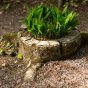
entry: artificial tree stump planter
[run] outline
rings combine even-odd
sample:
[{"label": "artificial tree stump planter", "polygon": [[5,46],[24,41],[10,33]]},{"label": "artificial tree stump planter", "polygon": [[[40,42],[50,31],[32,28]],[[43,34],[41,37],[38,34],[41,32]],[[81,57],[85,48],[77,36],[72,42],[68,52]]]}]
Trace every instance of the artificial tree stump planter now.
[{"label": "artificial tree stump planter", "polygon": [[25,80],[33,79],[35,75],[37,67],[38,69],[40,65],[41,67],[41,63],[46,61],[55,60],[57,59],[58,61],[61,57],[69,55],[76,51],[80,45],[81,43],[81,36],[78,30],[71,30],[69,33],[61,38],[52,40],[48,40],[44,41],[33,39],[35,38],[27,37],[21,37],[19,40],[19,53],[23,54],[23,60],[25,65],[26,63],[27,68],[28,68],[25,74],[24,79]]},{"label": "artificial tree stump planter", "polygon": [[65,36],[59,39],[61,50],[61,56],[63,57],[64,56],[68,56],[73,53],[78,49],[81,44],[81,36],[79,31],[77,30],[73,30],[69,31],[68,35]]},{"label": "artificial tree stump planter", "polygon": [[88,43],[88,31],[86,30],[82,31],[80,31],[81,36],[82,40],[82,43]]}]

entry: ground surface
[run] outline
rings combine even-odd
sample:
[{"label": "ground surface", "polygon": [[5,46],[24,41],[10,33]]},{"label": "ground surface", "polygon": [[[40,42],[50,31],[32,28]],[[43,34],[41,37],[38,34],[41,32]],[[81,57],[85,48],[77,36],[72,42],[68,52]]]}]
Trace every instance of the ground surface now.
[{"label": "ground surface", "polygon": [[23,8],[24,8],[22,4],[18,4],[17,7],[15,4],[10,10],[4,11],[0,11],[0,34],[2,34],[8,32],[14,32],[18,31],[21,25],[25,15],[25,12]]},{"label": "ground surface", "polygon": [[[38,70],[37,75],[34,81],[32,82],[24,82],[23,79],[25,68],[25,67],[21,60],[17,60],[17,58],[8,56],[0,56],[0,88],[88,88],[88,44],[84,45],[73,55],[69,57],[65,58],[64,59],[66,60],[52,61],[48,62],[45,64]],[[13,9],[9,12],[0,13],[0,34],[7,32],[19,31],[18,30],[21,24],[21,20],[25,14],[22,10],[22,7],[18,5],[17,7]],[[87,32],[88,28],[88,6],[83,6],[81,7],[75,8],[76,11],[79,12],[80,25],[78,26],[80,31],[86,30]]]},{"label": "ground surface", "polygon": [[69,57],[65,58],[64,59],[66,60],[52,61],[48,62],[41,67],[38,71],[34,81],[32,82],[24,82],[23,79],[25,69],[24,65],[21,60],[17,60],[16,58],[8,57],[10,56],[5,56],[4,59],[1,55],[0,60],[0,88],[88,88],[88,44],[87,44],[83,46],[75,53],[75,54]]},{"label": "ground surface", "polygon": [[87,31],[88,33],[88,6],[77,6],[79,7],[75,7],[74,10],[75,11],[78,13],[79,23],[78,27],[79,31]]}]

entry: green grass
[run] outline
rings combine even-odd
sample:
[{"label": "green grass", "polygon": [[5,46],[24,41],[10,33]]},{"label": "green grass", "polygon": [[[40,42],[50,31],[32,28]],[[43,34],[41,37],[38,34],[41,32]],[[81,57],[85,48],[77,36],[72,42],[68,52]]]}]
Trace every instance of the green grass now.
[{"label": "green grass", "polygon": [[34,38],[39,39],[52,39],[59,38],[65,35],[76,26],[78,22],[77,18],[77,14],[75,12],[71,11],[70,12],[66,6],[63,10],[64,11],[62,11],[56,7],[52,6],[48,6],[43,4],[41,4],[37,6],[32,8],[33,9],[30,9],[26,18],[25,19],[24,23],[27,27],[28,31]]}]

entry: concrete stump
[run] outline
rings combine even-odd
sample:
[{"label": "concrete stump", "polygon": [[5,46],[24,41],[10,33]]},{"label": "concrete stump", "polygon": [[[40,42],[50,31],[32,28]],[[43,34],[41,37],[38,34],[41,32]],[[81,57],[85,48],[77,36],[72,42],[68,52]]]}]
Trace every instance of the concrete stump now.
[{"label": "concrete stump", "polygon": [[80,31],[80,32],[82,39],[83,44],[84,42],[87,43],[88,43],[88,31]]},{"label": "concrete stump", "polygon": [[54,40],[50,41],[51,40],[44,41],[40,41],[33,38],[27,37],[21,37],[19,41],[19,47],[20,45],[19,52],[19,53],[23,54],[23,60],[26,65],[27,65],[28,69],[25,75],[25,80],[29,79],[33,79],[37,68],[41,65],[41,62],[43,62],[57,59],[61,57],[60,47],[60,43],[59,42]]},{"label": "concrete stump", "polygon": [[81,36],[78,30],[71,30],[67,35],[59,39],[59,40],[61,47],[61,54],[62,58],[63,56],[67,56],[73,53],[78,49],[81,44]]},{"label": "concrete stump", "polygon": [[66,56],[71,54],[77,50],[81,43],[81,37],[79,31],[75,30],[70,31],[66,36],[65,36],[59,39],[51,40],[42,41],[34,39],[35,38],[27,37],[21,37],[19,40],[19,54],[20,52],[23,56],[24,65],[25,63],[27,67],[27,70],[25,74],[24,79],[25,80],[33,79],[36,73],[37,68],[39,68],[40,67],[42,62],[51,61],[49,60],[54,60],[58,59],[58,61],[61,57]]}]

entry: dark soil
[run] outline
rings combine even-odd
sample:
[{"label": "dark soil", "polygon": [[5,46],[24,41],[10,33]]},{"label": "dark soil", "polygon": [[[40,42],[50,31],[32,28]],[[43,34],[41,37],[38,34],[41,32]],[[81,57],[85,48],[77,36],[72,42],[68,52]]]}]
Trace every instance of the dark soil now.
[{"label": "dark soil", "polygon": [[15,85],[19,84],[22,80],[22,74],[23,70],[20,70],[25,68],[22,68],[22,65],[18,63],[20,62],[15,58],[8,56],[3,56],[5,57],[1,56],[0,57],[0,88],[14,88],[15,86]]},{"label": "dark soil", "polygon": [[[0,88],[88,88],[88,44],[84,44],[79,50],[72,55],[66,58],[61,58],[65,60],[52,61],[45,63],[38,71],[34,81],[28,82],[24,82],[23,79],[25,68],[24,64],[23,64],[22,60],[17,60],[17,58],[16,57],[4,56],[0,56]],[[22,5],[17,5],[19,6],[15,6],[9,11],[7,11],[2,13],[2,10],[0,13],[0,34],[2,34],[6,32],[11,32],[18,31],[19,28],[22,23],[22,21],[21,21],[26,14],[24,9]],[[80,22],[78,26],[80,32],[81,31],[88,30],[88,6],[78,6],[80,7],[76,7],[73,9],[79,13],[79,16]]]},{"label": "dark soil", "polygon": [[80,6],[76,7],[71,8],[78,13],[78,17],[79,21],[78,29],[80,32],[85,31],[87,31],[88,33],[88,6]]},{"label": "dark soil", "polygon": [[18,31],[20,27],[25,16],[25,12],[26,14],[23,4],[18,4],[16,5],[15,5],[11,8],[6,11],[2,11],[1,9],[0,14],[0,35],[7,32],[14,32]]}]

